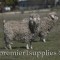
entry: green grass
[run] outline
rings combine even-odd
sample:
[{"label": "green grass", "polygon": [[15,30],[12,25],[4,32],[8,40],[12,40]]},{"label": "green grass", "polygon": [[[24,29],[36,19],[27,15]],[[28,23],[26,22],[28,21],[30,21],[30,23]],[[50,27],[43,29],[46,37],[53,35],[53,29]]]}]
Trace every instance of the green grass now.
[{"label": "green grass", "polygon": [[[16,56],[10,55],[1,55],[1,51],[6,51],[4,52],[8,51],[11,52],[15,51],[19,50],[17,51],[23,52],[27,51],[25,47],[26,43],[16,42],[14,42],[13,46],[12,44],[13,49],[12,50],[8,50],[4,49],[4,42],[3,37],[2,24],[0,26],[1,26],[0,29],[1,27],[0,36],[0,60],[60,60],[60,55],[58,53],[60,50],[60,21],[58,21],[57,25],[55,27],[50,33],[47,37],[47,39],[46,37],[47,41],[48,42],[44,43],[40,41],[40,43],[38,39],[40,38],[37,38],[36,41],[38,42],[33,42],[32,46],[33,44],[33,49],[32,50],[28,50],[30,53],[30,51],[33,52],[40,52],[38,51],[43,52],[43,51],[46,52],[44,51],[49,50],[49,52],[56,52],[56,55],[51,55],[53,56],[47,55],[49,56],[44,55],[42,59],[42,55],[40,54],[37,58],[37,55],[32,56],[34,55],[25,55],[27,54],[23,55]],[[7,19],[6,17],[8,16],[4,17],[8,20],[10,18]],[[58,14],[59,13],[60,13],[59,11]],[[27,15],[28,15],[28,14],[27,13]],[[42,15],[43,15],[43,14],[42,13]],[[12,19],[12,18],[11,17],[11,19]],[[14,17],[14,19],[15,19],[15,18]],[[16,17],[16,19],[17,19],[17,18]],[[1,22],[0,21],[0,23],[1,23]],[[59,14],[59,15],[60,15],[60,14]]]}]

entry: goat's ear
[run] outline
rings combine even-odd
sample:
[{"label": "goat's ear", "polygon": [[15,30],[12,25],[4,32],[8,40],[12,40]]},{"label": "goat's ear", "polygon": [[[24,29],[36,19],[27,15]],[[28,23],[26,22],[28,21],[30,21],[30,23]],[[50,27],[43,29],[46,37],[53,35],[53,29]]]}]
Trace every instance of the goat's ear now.
[{"label": "goat's ear", "polygon": [[55,16],[53,15],[49,15],[52,20],[54,20]]},{"label": "goat's ear", "polygon": [[50,16],[53,18],[55,18],[55,16],[53,15]]}]

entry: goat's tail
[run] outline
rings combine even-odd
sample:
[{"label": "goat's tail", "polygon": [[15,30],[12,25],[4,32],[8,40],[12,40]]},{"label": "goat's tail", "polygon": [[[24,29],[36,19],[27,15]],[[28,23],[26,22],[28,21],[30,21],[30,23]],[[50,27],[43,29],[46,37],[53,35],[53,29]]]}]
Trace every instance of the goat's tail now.
[{"label": "goat's tail", "polygon": [[4,31],[4,26],[6,21],[4,19],[3,21],[3,29]]},{"label": "goat's tail", "polygon": [[5,24],[5,22],[7,21],[3,20],[3,24]]},{"label": "goat's tail", "polygon": [[6,20],[3,20],[3,26],[5,24]]}]

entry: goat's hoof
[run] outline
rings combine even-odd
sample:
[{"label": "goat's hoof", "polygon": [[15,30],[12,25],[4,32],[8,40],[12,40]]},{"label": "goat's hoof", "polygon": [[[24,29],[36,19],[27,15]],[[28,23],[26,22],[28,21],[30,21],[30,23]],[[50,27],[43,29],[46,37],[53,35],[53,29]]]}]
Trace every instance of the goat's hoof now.
[{"label": "goat's hoof", "polygon": [[32,45],[31,44],[30,49],[33,49]]},{"label": "goat's hoof", "polygon": [[43,42],[46,43],[46,40],[44,39],[43,38]]},{"label": "goat's hoof", "polygon": [[29,48],[26,49],[29,50]]}]

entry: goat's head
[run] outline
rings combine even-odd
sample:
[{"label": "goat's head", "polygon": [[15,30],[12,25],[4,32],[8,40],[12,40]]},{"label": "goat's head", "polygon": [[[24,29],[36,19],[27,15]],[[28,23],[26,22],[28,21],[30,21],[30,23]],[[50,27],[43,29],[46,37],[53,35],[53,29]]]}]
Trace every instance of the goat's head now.
[{"label": "goat's head", "polygon": [[39,26],[40,22],[40,16],[37,14],[31,14],[30,17],[30,23],[29,21],[31,29],[33,29],[33,31],[36,31],[38,26]]},{"label": "goat's head", "polygon": [[50,13],[49,14],[49,15],[53,21],[54,19],[55,23],[58,19],[57,13],[56,12],[52,12]]},{"label": "goat's head", "polygon": [[30,16],[30,20],[36,23],[37,24],[41,23],[40,22],[40,15],[38,14],[31,14]]}]

